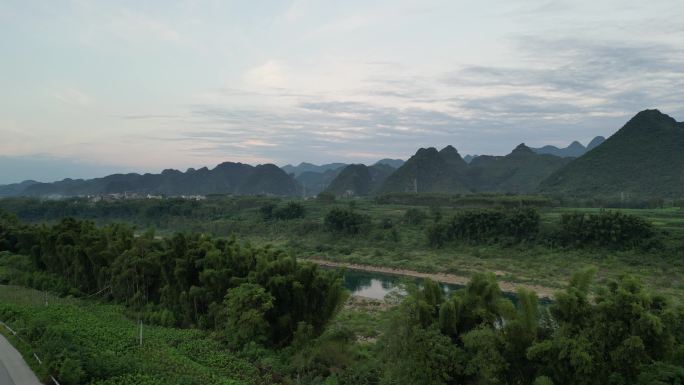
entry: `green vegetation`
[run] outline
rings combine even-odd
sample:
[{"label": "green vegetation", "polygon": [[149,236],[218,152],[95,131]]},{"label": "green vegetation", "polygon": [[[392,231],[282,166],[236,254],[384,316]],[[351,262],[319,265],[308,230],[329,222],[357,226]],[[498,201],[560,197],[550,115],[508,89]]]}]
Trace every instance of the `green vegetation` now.
[{"label": "green vegetation", "polygon": [[[652,227],[653,236],[637,244],[618,247],[570,241],[562,235],[562,215],[571,213],[600,214],[602,209],[584,208],[547,207],[554,202],[542,197],[486,194],[482,195],[450,196],[443,194],[395,194],[369,199],[337,199],[331,194],[322,194],[316,199],[293,201],[269,197],[213,197],[201,202],[177,199],[92,202],[85,199],[46,201],[22,198],[0,199],[0,208],[13,213],[23,220],[34,223],[54,223],[62,217],[71,216],[95,221],[99,225],[127,222],[136,226],[135,234],[143,234],[147,228],[154,227],[156,236],[168,239],[176,232],[198,232],[216,237],[234,236],[258,246],[272,245],[302,258],[311,258],[414,270],[433,273],[442,272],[468,276],[477,271],[495,271],[507,281],[539,285],[555,288],[561,287],[578,267],[597,266],[601,278],[616,278],[625,273],[637,275],[650,287],[684,300],[684,212],[668,200],[663,209],[614,209],[607,212],[618,212],[642,219]],[[445,225],[460,213],[473,210],[516,210],[520,208],[536,207],[540,216],[539,232],[536,238],[519,242],[492,240],[477,242],[453,239],[437,249],[428,242],[428,229],[436,224]],[[356,234],[334,231],[325,226],[325,218],[333,209],[348,210],[363,218]],[[289,206],[291,201],[304,207],[304,217],[292,219],[265,219],[261,209],[265,206],[281,209]]]},{"label": "green vegetation", "polygon": [[[98,229],[92,222],[64,219],[52,227],[24,225],[6,215],[0,223],[0,242],[5,250],[21,256],[2,254],[3,281],[73,295],[97,295],[112,302],[125,304],[147,321],[168,326],[198,327],[219,332],[226,330],[227,339],[244,316],[250,317],[252,331],[238,330],[266,346],[281,347],[290,343],[301,323],[310,325],[315,335],[319,334],[341,304],[344,294],[340,276],[331,271],[324,271],[311,264],[301,263],[277,250],[240,244],[234,239],[214,239],[206,235],[180,233],[163,240],[156,239],[152,231],[134,237],[133,229],[124,225],[110,225]],[[255,304],[244,298],[244,292],[262,294],[263,302],[255,314],[237,314],[229,307],[242,304],[244,308]],[[254,333],[260,333],[258,340]]]},{"label": "green vegetation", "polygon": [[507,241],[518,242],[535,238],[539,234],[540,217],[537,211],[529,208],[525,209],[501,210],[468,210],[457,213],[448,223],[437,222],[428,228],[428,242],[433,246],[441,247],[447,242],[458,240],[475,243],[490,243]]},{"label": "green vegetation", "polygon": [[[323,193],[320,199],[290,201],[267,197],[214,198],[201,202],[178,200],[149,200],[119,202],[0,200],[1,206],[34,223],[26,224],[9,214],[0,214],[0,253],[0,284],[17,284],[56,292],[44,306],[41,292],[15,288],[0,288],[0,317],[18,329],[33,349],[47,362],[44,370],[67,384],[266,384],[329,385],[374,384],[658,384],[676,384],[682,377],[683,311],[678,304],[684,296],[684,214],[680,209],[620,210],[545,208],[534,198],[488,195],[466,201],[444,195],[413,196],[427,205],[405,205],[368,199],[341,200]],[[475,271],[490,270],[509,281],[566,288],[549,308],[539,306],[535,293],[520,291],[515,305],[503,297],[493,275],[475,275],[467,287],[446,297],[436,284],[426,282],[421,289],[411,287],[399,306],[353,298],[345,302],[339,274],[296,261],[298,256],[470,275]],[[588,264],[599,268],[598,280],[592,281],[588,272],[569,279],[571,273]],[[60,219],[66,212],[84,218],[98,217],[100,226],[88,220]],[[138,320],[143,320],[144,340],[141,348],[137,339]],[[434,228],[444,235],[438,245],[429,243]],[[639,281],[674,298],[651,294]],[[121,224],[122,219],[140,227]]]},{"label": "green vegetation", "polygon": [[566,288],[556,294],[556,301],[548,307],[541,307],[534,292],[520,289],[515,305],[503,296],[493,274],[476,274],[466,287],[446,297],[435,282],[426,281],[422,288],[409,287],[409,295],[395,308],[356,298],[329,323],[326,329],[317,338],[309,325],[301,324],[291,345],[279,350],[255,349],[253,345],[263,334],[253,332],[266,325],[252,322],[252,316],[271,307],[267,293],[257,285],[243,284],[227,300],[235,306],[234,315],[247,322],[226,324],[228,328],[238,327],[233,338],[243,339],[241,351],[223,344],[217,336],[198,329],[181,329],[144,325],[142,346],[139,341],[139,324],[126,317],[125,307],[86,300],[48,296],[46,306],[43,292],[9,286],[0,286],[0,317],[10,323],[43,360],[47,373],[56,374],[64,384],[232,384],[307,384],[314,385],[401,384],[587,384],[677,384],[684,380],[684,307],[674,305],[663,296],[650,294],[635,278],[624,276],[591,290],[594,271],[588,270],[574,276]]},{"label": "green vegetation", "polygon": [[397,310],[383,341],[382,384],[581,384],[677,384],[684,380],[682,319],[684,308],[671,306],[665,298],[648,293],[634,278],[624,277],[600,288],[591,300],[589,288],[593,272],[587,271],[574,276],[567,288],[557,294],[555,303],[546,308],[539,308],[534,292],[519,290],[517,307],[503,297],[493,275],[476,275],[466,288],[445,299],[437,284],[426,284],[422,290],[415,290]]},{"label": "green vegetation", "polygon": [[333,208],[331,211],[326,214],[324,221],[326,229],[330,232],[348,234],[352,235],[360,233],[363,224],[369,222],[369,218],[350,209]]},{"label": "green vegetation", "polygon": [[[116,384],[138,385],[184,384],[206,384],[239,385],[272,383],[272,373],[262,371],[248,360],[228,350],[217,340],[204,331],[193,329],[177,329],[147,325],[143,325],[143,345],[139,344],[139,326],[137,322],[126,317],[124,308],[119,305],[107,305],[96,302],[57,297],[33,290],[10,286],[0,286],[0,318],[12,326],[43,361],[41,376],[54,375],[64,385],[85,384],[111,385]],[[26,348],[27,361],[36,362]]]},{"label": "green vegetation", "polygon": [[587,214],[582,212],[566,213],[562,215],[560,233],[559,237],[564,244],[585,247],[597,246],[602,247],[625,248],[634,248],[653,238],[654,232],[652,225],[641,218],[620,212],[611,212],[603,211],[597,214]]}]

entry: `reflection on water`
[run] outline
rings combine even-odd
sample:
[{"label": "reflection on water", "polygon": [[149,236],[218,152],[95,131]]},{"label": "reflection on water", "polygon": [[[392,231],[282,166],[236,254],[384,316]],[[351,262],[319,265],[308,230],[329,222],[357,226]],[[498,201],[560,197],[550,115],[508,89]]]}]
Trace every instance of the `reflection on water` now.
[{"label": "reflection on water", "polygon": [[[377,299],[383,299],[388,294],[393,293],[404,294],[404,285],[408,283],[413,283],[420,286],[422,279],[418,278],[404,277],[395,275],[373,272],[369,272],[354,270],[347,270],[344,277],[345,281],[345,287],[354,295]],[[463,287],[460,285],[446,284],[440,283],[446,294]]]},{"label": "reflection on water", "polygon": [[[387,294],[396,294],[401,295],[405,294],[404,285],[408,283],[413,283],[420,286],[422,279],[375,272],[370,272],[347,269],[344,278],[346,288],[354,295],[377,299],[384,299]],[[463,285],[439,283],[446,294],[448,294],[464,287]],[[516,295],[512,293],[504,293],[504,296],[516,303],[517,301]],[[540,303],[545,304],[551,303],[549,299],[540,299]]]}]

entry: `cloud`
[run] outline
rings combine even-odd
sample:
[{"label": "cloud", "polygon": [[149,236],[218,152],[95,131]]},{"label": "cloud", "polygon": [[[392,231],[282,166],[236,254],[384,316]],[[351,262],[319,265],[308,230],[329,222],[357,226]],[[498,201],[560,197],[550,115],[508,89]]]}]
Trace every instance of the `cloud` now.
[{"label": "cloud", "polygon": [[57,90],[53,92],[53,96],[58,100],[63,103],[75,106],[82,107],[90,106],[93,102],[93,98],[81,91],[75,88],[70,87],[66,87]]},{"label": "cloud", "polygon": [[252,68],[247,71],[245,75],[245,80],[250,84],[262,87],[272,87],[274,88],[286,86],[287,77],[283,65],[274,60],[270,60],[260,65]]},{"label": "cloud", "polygon": [[[453,144],[462,149],[479,153],[507,153],[515,144],[525,141],[532,144],[555,143],[576,139],[585,140],[599,134],[610,135],[629,117],[642,109],[662,105],[681,111],[675,104],[684,97],[684,61],[680,52],[674,46],[610,41],[592,42],[571,39],[551,40],[520,38],[519,55],[531,66],[468,66],[449,72],[416,76],[396,76],[406,71],[386,71],[381,76],[368,78],[365,85],[342,94],[329,93],[325,96],[303,93],[287,97],[287,87],[269,96],[278,99],[286,98],[291,103],[277,110],[252,108],[238,109],[220,105],[206,105],[192,112],[201,124],[214,127],[215,131],[196,135],[189,131],[182,135],[189,140],[204,141],[209,148],[221,149],[236,143],[246,143],[253,130],[267,138],[270,146],[250,146],[252,151],[272,157],[287,156],[288,160],[305,160],[306,154],[320,154],[321,148],[328,154],[344,154],[348,157],[372,154],[407,157],[419,146]],[[264,75],[278,72],[278,66],[269,64],[254,72]],[[296,148],[302,159],[292,159],[291,148]],[[393,151],[384,151],[388,145]]]}]

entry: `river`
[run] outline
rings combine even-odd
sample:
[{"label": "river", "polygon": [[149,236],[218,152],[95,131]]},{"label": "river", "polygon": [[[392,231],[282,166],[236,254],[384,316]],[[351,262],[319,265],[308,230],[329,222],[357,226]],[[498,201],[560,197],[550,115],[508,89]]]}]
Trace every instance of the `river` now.
[{"label": "river", "polygon": [[[345,286],[353,295],[382,300],[387,295],[393,293],[404,294],[403,286],[407,283],[414,283],[420,286],[423,279],[377,272],[372,272],[349,269],[346,269],[344,277],[344,282]],[[464,287],[463,285],[440,283],[440,285],[447,295]],[[513,293],[504,292],[502,295],[516,303],[516,295]],[[542,298],[539,303],[546,304],[550,303],[550,299]]]}]

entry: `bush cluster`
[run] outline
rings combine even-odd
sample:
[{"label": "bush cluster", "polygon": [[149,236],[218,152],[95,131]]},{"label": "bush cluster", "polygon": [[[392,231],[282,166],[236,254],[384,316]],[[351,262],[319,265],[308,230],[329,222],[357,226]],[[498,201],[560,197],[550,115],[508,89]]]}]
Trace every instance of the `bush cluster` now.
[{"label": "bush cluster", "polygon": [[325,215],[324,222],[326,230],[336,233],[340,233],[353,235],[361,232],[362,225],[369,222],[369,218],[365,215],[358,213],[350,208],[345,209],[341,208],[334,208]]},{"label": "bush cluster", "polygon": [[465,210],[458,213],[447,222],[441,222],[433,224],[427,228],[428,242],[433,246],[440,246],[449,241],[458,240],[474,243],[487,243],[507,240],[518,242],[533,238],[538,234],[540,226],[540,216],[536,210],[529,208],[518,208],[509,210],[501,209]]},{"label": "bush cluster", "polygon": [[289,202],[283,206],[279,206],[275,204],[271,203],[266,204],[261,207],[259,211],[264,219],[267,220],[275,219],[280,220],[290,220],[295,219],[304,218],[305,214],[305,209],[303,205],[299,203],[295,202]]},{"label": "bush cluster", "polygon": [[602,211],[596,214],[589,214],[577,212],[562,214],[558,236],[563,244],[571,246],[594,246],[614,248],[618,249],[633,248],[641,245],[654,236],[654,230],[651,224],[641,218],[616,211]]},{"label": "bush cluster", "polygon": [[[160,239],[151,231],[136,236],[132,227],[124,225],[95,226],[93,222],[65,219],[52,226],[32,226],[19,223],[15,220],[0,221],[0,280],[75,295],[97,294],[97,297],[124,304],[141,313],[146,320],[169,326],[194,326],[215,330],[228,336],[237,334],[262,336],[257,340],[268,346],[288,345],[300,321],[310,325],[318,332],[334,314],[345,294],[339,273],[320,269],[314,265],[300,262],[281,251],[240,244],[234,239],[217,239],[201,234],[178,233],[166,239]],[[236,296],[247,289],[261,292],[271,305],[245,323],[240,321],[253,304],[237,300]],[[236,304],[243,304],[244,308],[238,309]]]}]

